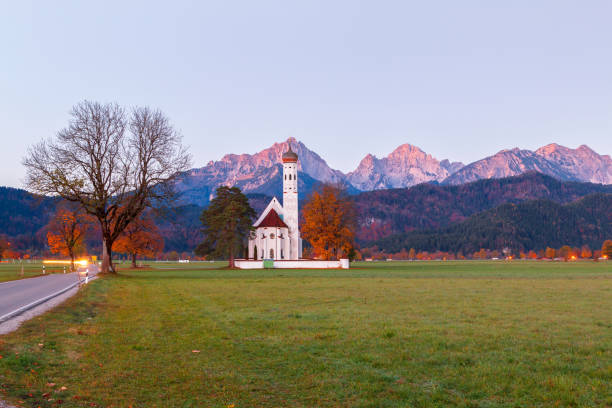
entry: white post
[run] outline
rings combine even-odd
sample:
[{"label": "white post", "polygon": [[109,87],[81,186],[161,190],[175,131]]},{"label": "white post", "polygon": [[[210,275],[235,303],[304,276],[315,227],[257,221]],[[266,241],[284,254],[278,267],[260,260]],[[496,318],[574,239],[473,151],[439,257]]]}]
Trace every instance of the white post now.
[{"label": "white post", "polygon": [[42,267],[42,273],[45,274],[46,274],[45,267],[44,263]]}]

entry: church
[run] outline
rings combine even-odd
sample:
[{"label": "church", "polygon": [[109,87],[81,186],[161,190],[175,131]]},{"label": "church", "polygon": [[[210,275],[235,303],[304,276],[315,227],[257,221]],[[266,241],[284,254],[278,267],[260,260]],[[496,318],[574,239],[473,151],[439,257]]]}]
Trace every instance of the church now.
[{"label": "church", "polygon": [[283,200],[282,204],[274,197],[253,225],[255,229],[251,234],[248,241],[248,260],[261,260],[265,259],[276,260],[298,260],[302,258],[302,241],[300,237],[298,220],[299,216],[298,199],[298,156],[290,147],[282,156],[283,172]]}]

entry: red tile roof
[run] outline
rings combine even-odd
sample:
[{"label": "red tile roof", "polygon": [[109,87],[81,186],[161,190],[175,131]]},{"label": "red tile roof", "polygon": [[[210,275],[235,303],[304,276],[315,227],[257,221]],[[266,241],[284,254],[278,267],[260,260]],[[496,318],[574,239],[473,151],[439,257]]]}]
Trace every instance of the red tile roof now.
[{"label": "red tile roof", "polygon": [[275,210],[271,209],[264,219],[263,219],[259,225],[257,225],[257,228],[262,227],[289,228],[288,227],[279,216]]}]

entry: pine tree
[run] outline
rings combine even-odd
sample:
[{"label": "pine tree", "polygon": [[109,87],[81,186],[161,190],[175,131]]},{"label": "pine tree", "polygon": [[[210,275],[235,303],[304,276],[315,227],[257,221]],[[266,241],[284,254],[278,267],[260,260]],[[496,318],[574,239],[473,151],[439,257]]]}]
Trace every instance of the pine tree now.
[{"label": "pine tree", "polygon": [[235,255],[244,253],[245,241],[249,234],[253,230],[252,223],[256,215],[249,203],[247,197],[236,187],[220,186],[216,191],[216,195],[210,203],[209,207],[203,211],[200,218],[203,225],[204,241],[196,247],[195,254],[202,256],[229,257],[229,267],[233,269]]}]

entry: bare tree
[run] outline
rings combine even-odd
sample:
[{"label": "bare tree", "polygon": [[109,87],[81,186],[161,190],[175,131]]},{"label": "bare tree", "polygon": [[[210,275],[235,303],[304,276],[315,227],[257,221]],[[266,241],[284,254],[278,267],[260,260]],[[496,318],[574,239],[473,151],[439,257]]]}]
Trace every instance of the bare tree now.
[{"label": "bare tree", "polygon": [[181,143],[181,138],[162,112],[145,107],[136,107],[128,113],[118,105],[84,101],[72,108],[69,125],[54,137],[30,147],[23,163],[27,170],[26,183],[27,188],[37,193],[55,195],[79,204],[99,221],[103,242],[102,272],[114,271],[111,259],[113,243],[130,223],[141,214],[145,208],[153,205],[156,201],[169,199],[173,194],[173,182],[181,173],[189,168],[190,157]]}]

